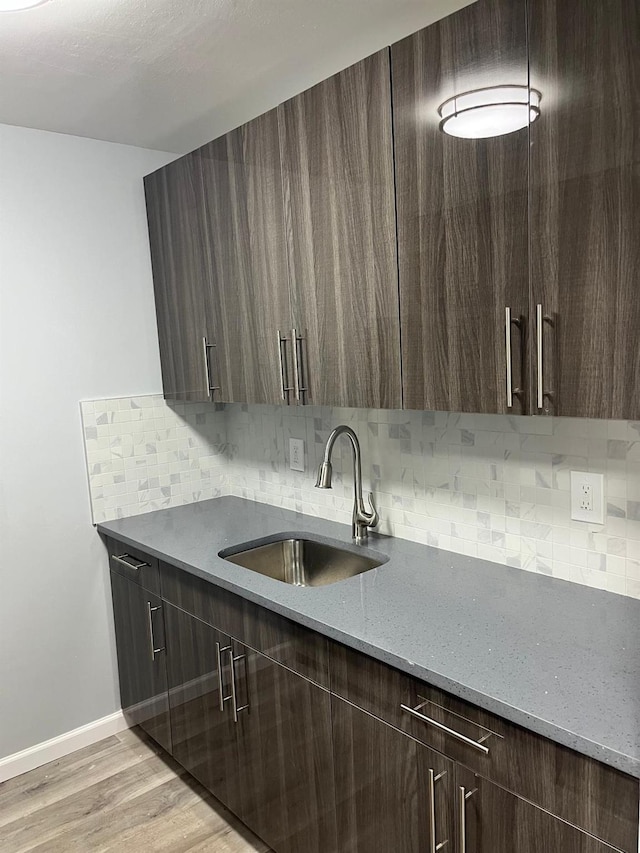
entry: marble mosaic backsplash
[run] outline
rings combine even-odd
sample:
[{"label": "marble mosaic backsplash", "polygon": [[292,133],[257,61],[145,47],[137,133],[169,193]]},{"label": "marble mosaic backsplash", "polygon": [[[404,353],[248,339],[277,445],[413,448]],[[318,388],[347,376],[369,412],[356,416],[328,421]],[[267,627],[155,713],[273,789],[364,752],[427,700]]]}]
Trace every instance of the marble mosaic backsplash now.
[{"label": "marble mosaic backsplash", "polygon": [[[350,524],[352,500],[352,461],[349,442],[341,440],[335,445],[333,490],[314,489],[315,476],[330,430],[340,422],[353,426],[361,441],[365,487],[373,491],[381,519],[379,531],[457,552],[640,598],[640,426],[639,422],[304,407],[191,404],[167,404],[160,396],[82,403],[94,520],[98,521],[225,494],[231,494]],[[605,524],[592,525],[570,519],[570,470],[599,472],[605,476]],[[288,469],[289,437],[305,440],[305,473]]]},{"label": "marble mosaic backsplash", "polygon": [[226,453],[226,436],[225,415],[222,407],[209,404],[167,404],[160,394],[136,397],[81,402],[81,409],[93,523],[105,521],[215,497],[225,493]]}]

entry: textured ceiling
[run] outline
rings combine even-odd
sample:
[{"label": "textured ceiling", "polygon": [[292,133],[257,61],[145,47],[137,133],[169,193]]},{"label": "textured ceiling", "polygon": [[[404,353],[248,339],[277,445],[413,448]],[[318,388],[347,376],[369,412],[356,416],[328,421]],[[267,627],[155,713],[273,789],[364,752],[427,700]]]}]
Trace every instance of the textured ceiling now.
[{"label": "textured ceiling", "polygon": [[54,0],[26,12],[0,14],[0,122],[67,133],[181,153],[192,149],[382,47],[467,4],[470,0]]}]

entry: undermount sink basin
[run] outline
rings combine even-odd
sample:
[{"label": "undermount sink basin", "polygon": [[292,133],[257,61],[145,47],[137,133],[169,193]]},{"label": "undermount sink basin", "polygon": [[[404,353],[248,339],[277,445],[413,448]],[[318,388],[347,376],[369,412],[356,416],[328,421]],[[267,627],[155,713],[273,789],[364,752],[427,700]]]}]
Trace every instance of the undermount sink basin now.
[{"label": "undermount sink basin", "polygon": [[324,586],[366,572],[387,562],[388,556],[367,550],[356,550],[362,546],[354,546],[353,550],[341,547],[339,543],[332,545],[306,538],[292,538],[286,534],[276,541],[271,540],[265,543],[253,543],[249,546],[243,545],[233,547],[220,552],[219,556],[230,562],[279,581],[298,586]]}]

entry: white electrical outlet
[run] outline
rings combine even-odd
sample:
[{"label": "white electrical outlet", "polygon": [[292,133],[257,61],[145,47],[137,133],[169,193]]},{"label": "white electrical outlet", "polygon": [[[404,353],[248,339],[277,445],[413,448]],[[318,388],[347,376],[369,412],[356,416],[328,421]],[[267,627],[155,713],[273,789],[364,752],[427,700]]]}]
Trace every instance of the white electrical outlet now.
[{"label": "white electrical outlet", "polygon": [[304,472],[305,468],[304,461],[304,440],[298,439],[290,438],[289,443],[290,458],[289,462],[291,471],[292,470]]},{"label": "white electrical outlet", "polygon": [[602,474],[575,471],[571,471],[571,519],[599,524],[604,524],[604,486]]}]

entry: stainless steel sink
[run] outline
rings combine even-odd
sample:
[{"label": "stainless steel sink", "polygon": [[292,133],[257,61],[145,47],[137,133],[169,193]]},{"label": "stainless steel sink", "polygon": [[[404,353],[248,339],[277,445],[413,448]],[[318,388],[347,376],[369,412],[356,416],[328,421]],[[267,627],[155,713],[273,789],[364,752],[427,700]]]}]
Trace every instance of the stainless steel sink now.
[{"label": "stainless steel sink", "polygon": [[286,538],[262,544],[254,544],[250,547],[239,546],[221,551],[219,555],[226,560],[258,573],[285,583],[300,586],[324,586],[366,572],[385,563],[389,559],[385,555],[355,547],[353,550],[316,541],[306,538]]}]

